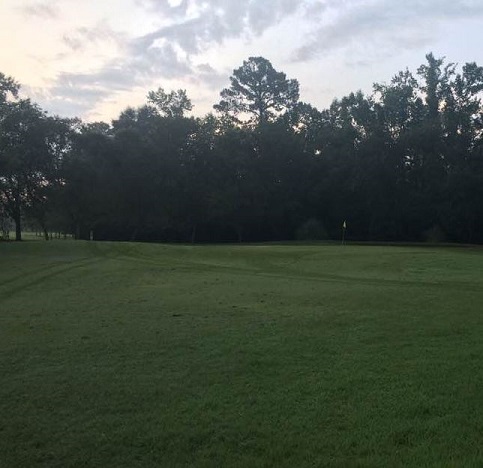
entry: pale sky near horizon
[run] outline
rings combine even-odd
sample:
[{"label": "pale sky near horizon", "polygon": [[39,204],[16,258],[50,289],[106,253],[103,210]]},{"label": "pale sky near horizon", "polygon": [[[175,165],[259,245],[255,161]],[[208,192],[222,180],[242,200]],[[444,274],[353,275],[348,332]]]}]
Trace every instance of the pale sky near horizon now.
[{"label": "pale sky near horizon", "polygon": [[22,84],[23,96],[30,97],[50,113],[68,117],[77,116],[89,121],[114,119],[124,107],[145,104],[147,92],[160,86],[167,90],[185,88],[194,105],[193,115],[205,115],[218,102],[221,89],[229,85],[229,75],[250,56],[262,56],[270,60],[276,69],[299,81],[302,100],[322,109],[330,105],[331,101],[359,89],[370,94],[373,82],[387,82],[399,71],[407,67],[414,72],[425,60],[425,54],[432,51],[436,57],[446,56],[448,62],[483,64],[483,0],[171,0],[0,0],[0,72],[13,77]]}]

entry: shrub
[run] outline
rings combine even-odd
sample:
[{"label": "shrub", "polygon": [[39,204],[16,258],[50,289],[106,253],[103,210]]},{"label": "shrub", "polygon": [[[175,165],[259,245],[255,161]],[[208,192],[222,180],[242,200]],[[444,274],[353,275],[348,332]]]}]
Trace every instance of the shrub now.
[{"label": "shrub", "polygon": [[442,228],[438,225],[433,225],[431,228],[423,232],[423,237],[425,241],[425,242],[432,243],[437,243],[446,242],[447,238],[446,234]]},{"label": "shrub", "polygon": [[311,218],[306,221],[297,229],[296,234],[296,240],[325,240],[329,238],[328,234],[326,230],[321,221],[315,218]]}]

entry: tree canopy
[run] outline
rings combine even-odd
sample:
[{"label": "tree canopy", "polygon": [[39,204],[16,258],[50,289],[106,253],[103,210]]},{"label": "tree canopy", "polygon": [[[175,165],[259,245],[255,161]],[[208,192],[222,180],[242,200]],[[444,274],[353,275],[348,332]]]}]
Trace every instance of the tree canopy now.
[{"label": "tree canopy", "polygon": [[165,92],[163,88],[159,87],[156,91],[150,91],[148,94],[148,102],[154,106],[163,116],[174,118],[179,117],[183,117],[185,113],[191,111],[193,108],[191,101],[188,97],[186,91],[181,89],[167,93]]},{"label": "tree canopy", "polygon": [[231,86],[220,91],[221,101],[214,106],[215,110],[234,116],[248,114],[257,124],[271,121],[284,110],[288,110],[294,107],[299,97],[299,85],[296,79],[287,79],[285,73],[276,71],[268,60],[262,57],[251,57],[243,62],[242,66],[235,70],[230,78]]},{"label": "tree canopy", "polygon": [[221,102],[214,107],[221,113],[197,118],[185,116],[192,106],[185,91],[151,91],[145,106],[124,109],[111,123],[90,123],[49,116],[31,101],[19,98],[16,81],[0,73],[0,216],[9,216],[15,223],[19,239],[23,221],[45,232],[55,229],[74,234],[78,238],[87,238],[92,230],[96,239],[182,241],[249,241],[330,238],[339,238],[343,221],[347,222],[346,239],[381,241],[427,241],[483,242],[483,110],[482,106],[483,68],[472,62],[460,67],[428,53],[425,63],[414,72],[406,70],[397,73],[389,83],[377,83],[369,94],[356,91],[333,101],[329,108],[320,110],[308,103],[298,102],[298,81],[288,79],[263,57],[251,57],[232,73],[231,86],[221,92]]}]

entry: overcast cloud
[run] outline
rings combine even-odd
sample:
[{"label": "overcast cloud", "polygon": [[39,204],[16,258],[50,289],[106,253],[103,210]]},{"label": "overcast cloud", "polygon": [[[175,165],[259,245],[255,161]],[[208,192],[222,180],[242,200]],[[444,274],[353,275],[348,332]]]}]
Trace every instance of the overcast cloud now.
[{"label": "overcast cloud", "polygon": [[432,50],[457,62],[472,60],[482,63],[483,57],[480,46],[483,34],[477,24],[483,15],[483,2],[478,0],[285,0],[101,0],[94,2],[23,0],[21,8],[17,0],[4,0],[0,5],[0,39],[11,46],[0,50],[0,70],[25,84],[25,90],[47,110],[65,115],[111,119],[125,106],[142,104],[148,91],[162,85],[165,89],[186,88],[195,105],[195,113],[204,114],[218,99],[219,91],[228,84],[231,71],[250,55],[263,55],[301,84],[302,97],[320,107],[328,104],[333,98],[358,88],[368,89],[372,82],[386,79],[400,69],[422,63],[425,53]]},{"label": "overcast cloud", "polygon": [[44,19],[55,19],[57,16],[57,12],[55,2],[51,1],[50,4],[46,2],[40,2],[18,6],[19,10],[25,15],[39,18]]},{"label": "overcast cloud", "polygon": [[335,20],[329,24],[317,28],[310,39],[295,50],[292,56],[295,61],[308,61],[321,54],[350,45],[362,42],[373,47],[389,48],[393,52],[398,49],[411,49],[430,44],[432,39],[436,36],[438,27],[444,27],[445,22],[452,22],[462,19],[475,18],[483,16],[483,2],[479,0],[407,0],[400,2],[389,0],[374,0],[365,2],[345,2]]}]

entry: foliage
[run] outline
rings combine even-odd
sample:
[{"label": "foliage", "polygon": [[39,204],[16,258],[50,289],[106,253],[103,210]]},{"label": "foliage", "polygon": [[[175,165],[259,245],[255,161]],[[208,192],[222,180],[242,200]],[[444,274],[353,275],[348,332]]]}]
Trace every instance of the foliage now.
[{"label": "foliage", "polygon": [[54,201],[52,190],[59,181],[57,177],[57,172],[70,145],[69,133],[70,129],[69,122],[56,117],[49,117],[36,105],[27,99],[18,99],[17,94],[17,88],[12,88],[12,80],[4,79],[3,89],[9,88],[13,96],[11,100],[4,100],[0,105],[0,201],[3,210],[16,222],[16,239],[21,240],[21,222],[23,214],[28,213],[37,220],[41,228],[46,232],[46,218],[47,206]]},{"label": "foliage", "polygon": [[311,218],[302,224],[296,232],[296,240],[328,240],[328,234],[320,220],[315,218]]},{"label": "foliage", "polygon": [[20,88],[20,84],[11,77],[7,76],[0,72],[0,110],[3,114],[5,104],[11,99],[18,99],[18,93]]},{"label": "foliage", "polygon": [[258,123],[263,123],[273,119],[282,111],[290,109],[297,103],[299,95],[299,84],[295,79],[288,80],[283,72],[277,72],[268,60],[262,57],[250,57],[242,66],[234,70],[231,78],[231,86],[221,91],[221,102],[213,107],[218,111],[237,116],[241,114],[248,114]]},{"label": "foliage", "polygon": [[184,90],[167,92],[160,88],[149,93],[147,105],[126,109],[110,124],[101,122],[85,123],[49,117],[36,104],[18,98],[18,83],[0,74],[0,205],[16,221],[18,237],[24,217],[46,231],[48,226],[86,238],[92,230],[97,240],[151,240],[196,242],[286,240],[298,238],[302,225],[310,219],[321,219],[329,237],[339,238],[342,220],[349,221],[348,239],[379,241],[424,241],[433,226],[438,226],[448,242],[483,243],[483,111],[481,101],[483,86],[483,68],[471,62],[460,67],[429,54],[415,73],[405,70],[397,73],[389,83],[376,84],[370,96],[359,91],[337,99],[323,111],[298,100],[298,81],[288,79],[263,57],[251,57],[232,73],[231,86],[221,91],[221,102],[214,107],[222,113],[194,119],[185,117],[192,105]]},{"label": "foliage", "polygon": [[179,117],[183,117],[185,112],[192,110],[193,106],[190,99],[188,97],[185,90],[179,89],[179,90],[166,93],[163,88],[159,87],[156,91],[150,91],[148,94],[148,102],[156,107],[156,108],[163,116],[174,118]]},{"label": "foliage", "polygon": [[433,243],[438,243],[447,241],[447,237],[445,233],[439,225],[435,225],[431,227],[431,228],[424,232],[424,238],[426,242]]}]

